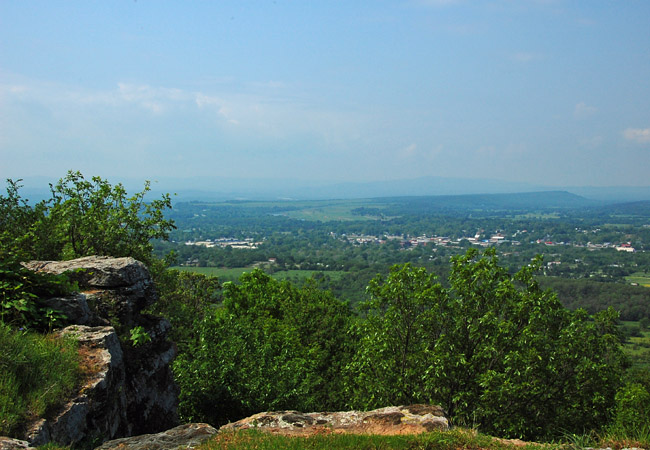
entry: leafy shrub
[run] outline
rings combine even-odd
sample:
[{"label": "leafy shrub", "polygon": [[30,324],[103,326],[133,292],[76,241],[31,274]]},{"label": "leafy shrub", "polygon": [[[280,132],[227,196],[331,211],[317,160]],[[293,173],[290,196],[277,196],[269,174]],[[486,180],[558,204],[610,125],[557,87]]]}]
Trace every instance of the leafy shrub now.
[{"label": "leafy shrub", "polygon": [[616,395],[616,411],[613,424],[614,429],[620,434],[629,435],[634,435],[640,432],[650,433],[650,393],[646,390],[644,386],[638,383],[629,383],[622,388]]},{"label": "leafy shrub", "polygon": [[0,247],[20,255],[20,259],[71,259],[87,255],[129,256],[149,264],[153,262],[151,239],[166,239],[170,230],[174,228],[173,221],[164,218],[164,211],[171,207],[171,197],[167,194],[156,200],[145,201],[145,196],[150,190],[150,183],[146,182],[142,191],[129,197],[122,184],[113,185],[98,176],[88,180],[79,172],[69,171],[66,176],[50,187],[51,197],[32,206],[19,195],[20,181],[8,180],[7,195],[0,195]]},{"label": "leafy shrub", "polygon": [[42,298],[68,294],[78,289],[75,283],[71,282],[66,275],[58,275],[39,273],[30,270],[22,266],[18,261],[17,257],[0,249],[0,322],[9,323],[16,327],[24,327],[42,330],[50,330],[65,318],[61,313],[48,307],[43,303]]},{"label": "leafy shrub", "polygon": [[288,282],[273,279],[261,271],[257,270],[241,275],[241,286],[226,282],[223,287],[223,306],[207,310],[202,319],[194,323],[193,330],[197,337],[195,341],[186,342],[185,348],[174,362],[173,369],[181,390],[179,412],[183,420],[208,422],[217,425],[265,410],[292,409],[307,410],[340,408],[344,404],[340,373],[347,358],[347,330],[350,313],[349,308],[328,293],[309,285],[299,289]]}]

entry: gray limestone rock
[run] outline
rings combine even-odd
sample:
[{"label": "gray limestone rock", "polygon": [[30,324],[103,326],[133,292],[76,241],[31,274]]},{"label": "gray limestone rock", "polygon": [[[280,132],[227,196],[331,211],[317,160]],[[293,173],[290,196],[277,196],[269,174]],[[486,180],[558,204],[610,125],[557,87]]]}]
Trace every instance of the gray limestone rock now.
[{"label": "gray limestone rock", "polygon": [[176,427],[161,433],[144,435],[126,438],[118,439],[106,442],[95,450],[168,450],[181,448],[186,449],[194,448],[217,433],[217,430],[208,424],[196,423],[192,423]]},{"label": "gray limestone rock", "polygon": [[126,413],[127,403],[125,387],[126,375],[122,348],[114,329],[110,327],[91,327],[79,325],[73,325],[62,330],[61,334],[74,336],[79,342],[86,360],[86,364],[91,370],[78,396],[67,403],[62,412],[50,419],[41,419],[31,426],[26,436],[31,445],[38,446],[51,441],[66,445],[72,445],[95,439],[99,436],[106,436],[110,437],[129,434],[130,427]]},{"label": "gray limestone rock", "polygon": [[[168,320],[142,313],[143,309],[158,299],[152,280],[146,267],[132,258],[113,258],[92,256],[69,261],[35,261],[24,265],[30,269],[57,274],[66,272],[78,282],[82,293],[69,298],[56,298],[48,300],[52,307],[61,311],[75,324],[64,329],[61,333],[74,335],[79,340],[85,365],[92,368],[91,374],[78,394],[54,417],[42,418],[32,423],[25,437],[30,445],[42,445],[51,441],[66,445],[81,446],[136,434],[153,433],[178,425],[177,408],[179,390],[173,379],[170,364],[177,353],[175,345],[166,339],[171,327]],[[130,329],[141,326],[151,339],[137,346],[130,341]]]},{"label": "gray limestone rock", "polygon": [[36,450],[35,448],[30,446],[28,442],[26,441],[0,436],[0,450]]},{"label": "gray limestone rock", "polygon": [[352,433],[395,434],[408,434],[449,429],[448,419],[441,407],[433,405],[411,405],[387,407],[365,412],[357,411],[310,413],[303,413],[296,411],[263,412],[221,427],[220,431],[247,429],[253,428],[283,434],[309,434],[320,431]]}]

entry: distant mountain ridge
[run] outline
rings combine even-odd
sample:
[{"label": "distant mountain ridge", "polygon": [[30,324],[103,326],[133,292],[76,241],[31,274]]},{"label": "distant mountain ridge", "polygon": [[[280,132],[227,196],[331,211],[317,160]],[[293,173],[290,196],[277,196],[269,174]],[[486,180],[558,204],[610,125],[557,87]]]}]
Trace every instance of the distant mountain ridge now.
[{"label": "distant mountain ridge", "polygon": [[[650,186],[638,187],[552,187],[522,182],[514,182],[490,179],[472,179],[437,177],[424,177],[409,179],[360,182],[332,182],[286,179],[241,179],[222,177],[173,178],[169,177],[153,178],[143,174],[143,179],[130,179],[115,177],[106,177],[112,184],[123,183],[129,193],[140,191],[146,178],[152,181],[152,194],[157,196],[163,193],[176,193],[174,201],[208,200],[217,201],[238,199],[249,200],[274,200],[285,199],[300,200],[341,199],[414,196],[435,196],[489,194],[506,194],[557,191],[566,191],[588,199],[616,203],[650,200]],[[56,182],[56,179],[44,177],[25,177],[22,191],[24,196],[34,201],[49,197],[48,183]],[[94,174],[85,174],[88,178]]]},{"label": "distant mountain ridge", "polygon": [[[416,208],[420,210],[432,209],[467,210],[475,209],[486,210],[511,210],[536,208],[541,209],[559,209],[580,208],[592,206],[601,206],[602,202],[585,198],[566,191],[541,191],[539,192],[488,194],[476,194],[408,197],[403,197],[402,202],[410,208]],[[395,202],[399,197],[391,198],[378,198],[377,201],[384,201]]]}]

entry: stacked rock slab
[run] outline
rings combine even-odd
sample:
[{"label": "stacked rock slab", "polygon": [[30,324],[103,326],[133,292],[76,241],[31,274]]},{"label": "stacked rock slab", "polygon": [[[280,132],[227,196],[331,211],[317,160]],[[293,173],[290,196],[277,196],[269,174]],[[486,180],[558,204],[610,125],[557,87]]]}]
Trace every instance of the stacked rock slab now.
[{"label": "stacked rock slab", "polygon": [[[71,324],[60,332],[75,336],[79,342],[90,373],[78,395],[55,418],[41,419],[32,426],[25,437],[31,446],[42,445],[51,441],[66,445],[89,444],[132,435],[157,432],[177,426],[178,389],[173,380],[170,364],[176,354],[176,347],[166,339],[171,327],[168,320],[141,313],[158,298],[147,267],[132,258],[86,257],[70,261],[58,262],[33,262],[26,264],[29,269],[57,274],[67,272],[79,283],[82,293],[68,298],[49,299],[51,306],[63,311]],[[137,346],[129,345],[129,330],[137,326],[143,327],[152,340]]]},{"label": "stacked rock slab", "polygon": [[319,432],[396,435],[397,434],[413,434],[438,430],[449,430],[448,420],[441,407],[433,405],[410,405],[408,406],[394,406],[368,411],[323,412],[305,413],[293,411],[263,412],[221,427],[220,431],[249,429],[253,428],[277,434],[296,435],[313,434]]}]

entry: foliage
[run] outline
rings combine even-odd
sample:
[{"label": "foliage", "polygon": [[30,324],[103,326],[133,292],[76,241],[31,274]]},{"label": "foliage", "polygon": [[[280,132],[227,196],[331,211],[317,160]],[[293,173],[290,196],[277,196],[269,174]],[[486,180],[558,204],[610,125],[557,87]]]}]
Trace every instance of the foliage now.
[{"label": "foliage", "polygon": [[70,281],[66,275],[57,275],[34,272],[22,266],[15,255],[6,252],[0,247],[0,322],[10,324],[16,327],[24,327],[42,330],[50,330],[65,318],[61,313],[48,307],[43,303],[42,299],[58,295],[65,295],[78,289],[76,285]]},{"label": "foliage", "polygon": [[87,181],[80,172],[71,171],[54,185],[50,185],[51,198],[31,206],[19,194],[19,181],[8,180],[7,196],[0,196],[0,242],[3,248],[10,250],[22,259],[70,259],[87,255],[130,256],[147,263],[153,261],[151,239],[166,239],[174,226],[173,221],[165,219],[164,211],[171,207],[171,200],[168,194],[159,199],[147,202],[144,197],[150,190],[150,182],[145,182],[144,190],[129,197],[121,184],[112,185],[98,176]]},{"label": "foliage", "polygon": [[[49,229],[46,225],[46,213],[48,206],[48,202],[41,202],[32,207],[27,200],[22,198],[19,193],[20,181],[7,180],[6,196],[0,195],[0,248],[3,252],[14,255],[20,259],[31,258],[40,253],[51,245]],[[49,250],[44,252],[49,253]]]},{"label": "foliage", "polygon": [[151,340],[151,336],[145,331],[144,327],[140,326],[137,326],[129,330],[130,335],[129,338],[130,341],[134,347],[138,347],[152,341]]},{"label": "foliage", "polygon": [[30,332],[13,330],[7,325],[0,322],[0,435],[12,435],[18,426],[26,420],[47,414],[63,402],[75,387],[79,378],[77,346],[74,340],[57,338],[51,335],[44,336]]},{"label": "foliage", "polygon": [[570,309],[582,308],[593,314],[610,306],[614,307],[620,314],[622,320],[645,320],[650,321],[650,289],[640,286],[633,286],[616,283],[610,283],[581,279],[577,280],[555,277],[544,277],[539,280],[541,285],[556,292],[563,305]]},{"label": "foliage", "polygon": [[345,363],[345,340],[350,311],[330,295],[309,286],[299,289],[287,282],[278,281],[257,270],[241,276],[240,285],[226,283],[223,288],[223,306],[210,311],[193,329],[199,340],[178,356],[174,364],[174,372],[181,389],[179,412],[185,420],[202,421],[218,424],[264,410],[290,408],[307,410],[315,408],[326,409],[341,402],[342,389],[338,386],[340,366]]},{"label": "foliage", "polygon": [[431,276],[421,269],[408,266],[394,267],[387,279],[379,277],[371,283],[369,290],[373,297],[367,305],[371,311],[364,325],[359,352],[347,369],[356,376],[350,389],[352,404],[367,407],[377,407],[390,398],[386,394],[392,388],[403,393],[399,399],[440,403],[457,423],[476,424],[486,431],[511,437],[550,438],[561,429],[572,430],[594,429],[607,422],[608,408],[612,403],[625,364],[616,329],[617,314],[610,309],[590,319],[584,311],[570,312],[562,307],[555,296],[540,289],[532,275],[542,262],[538,260],[513,275],[499,265],[495,252],[489,249],[482,255],[470,249],[466,255],[453,258],[448,290],[434,284]]},{"label": "foliage", "polygon": [[112,185],[98,176],[86,181],[81,172],[70,172],[55,185],[51,185],[52,201],[48,218],[53,227],[53,234],[61,245],[61,258],[66,259],[94,254],[118,257],[123,256],[130,256],[146,263],[150,263],[152,250],[151,239],[166,239],[170,230],[174,228],[173,222],[164,218],[164,210],[171,207],[171,200],[168,194],[159,199],[145,202],[145,194],[150,191],[150,182],[145,182],[144,190],[129,197],[122,184]]},{"label": "foliage", "polygon": [[423,375],[428,363],[428,347],[432,339],[436,338],[436,315],[440,314],[438,298],[442,295],[442,288],[424,268],[417,268],[407,265],[392,267],[387,280],[379,275],[369,283],[368,290],[372,298],[361,305],[362,310],[368,311],[365,320],[359,320],[353,334],[359,341],[359,350],[347,370],[354,381],[353,405],[363,408],[374,408],[378,406],[420,403],[428,401]]},{"label": "foliage", "polygon": [[627,383],[616,395],[616,406],[612,429],[620,435],[631,436],[637,435],[643,433],[650,439],[650,394],[643,385],[636,383]]},{"label": "foliage", "polygon": [[217,277],[190,272],[169,269],[156,271],[156,285],[159,295],[159,300],[151,307],[150,312],[167,318],[172,325],[170,339],[176,343],[180,353],[184,352],[189,346],[197,344],[197,336],[195,327],[199,325],[207,313],[213,310],[221,300],[221,285]]}]

